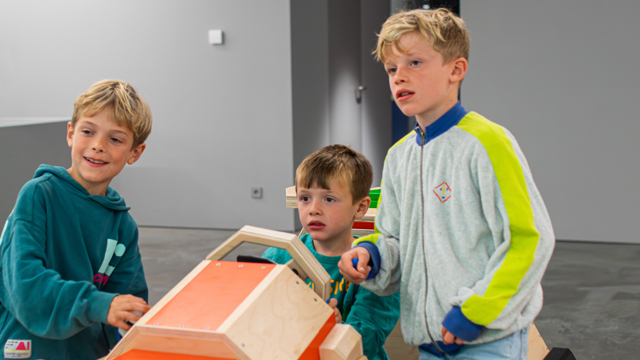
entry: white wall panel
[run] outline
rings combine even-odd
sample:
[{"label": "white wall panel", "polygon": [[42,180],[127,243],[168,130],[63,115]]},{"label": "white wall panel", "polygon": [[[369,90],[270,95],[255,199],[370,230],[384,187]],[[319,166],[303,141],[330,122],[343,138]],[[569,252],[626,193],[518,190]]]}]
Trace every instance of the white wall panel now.
[{"label": "white wall panel", "polygon": [[[285,230],[294,229],[293,211],[284,207],[284,188],[292,183],[293,175],[290,0],[257,1],[189,0],[185,1],[149,0],[128,1],[34,0],[3,0],[0,4],[0,117],[71,116],[74,98],[95,82],[105,78],[124,79],[134,84],[151,106],[154,116],[154,126],[146,151],[139,162],[123,171],[113,184],[133,208],[132,213],[140,225],[222,228],[238,228],[246,224]],[[208,29],[222,29],[225,34],[225,45],[208,45]],[[258,200],[250,198],[250,187],[264,187],[264,198]]]}]

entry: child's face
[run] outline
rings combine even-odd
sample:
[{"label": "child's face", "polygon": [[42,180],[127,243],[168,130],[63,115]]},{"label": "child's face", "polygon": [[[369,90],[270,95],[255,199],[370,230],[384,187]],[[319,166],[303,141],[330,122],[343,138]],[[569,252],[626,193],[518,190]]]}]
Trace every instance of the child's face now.
[{"label": "child's face", "polygon": [[297,192],[297,203],[301,222],[305,229],[315,241],[340,241],[346,239],[352,241],[351,229],[354,221],[358,215],[362,217],[365,213],[359,214],[360,201],[353,205],[352,197],[349,187],[343,184],[338,179],[334,179],[329,182],[330,191],[319,187],[307,188],[298,187]]},{"label": "child's face", "polygon": [[104,195],[108,186],[113,178],[120,172],[127,163],[132,164],[137,161],[147,145],[141,144],[132,149],[134,139],[132,131],[125,127],[119,125],[111,119],[109,111],[104,109],[91,117],[81,116],[76,123],[74,128],[69,121],[67,137],[68,144],[71,148],[72,166],[68,170],[71,176],[79,183],[92,195]]},{"label": "child's face", "polygon": [[435,121],[456,103],[460,78],[455,77],[456,73],[456,60],[445,64],[442,57],[419,32],[412,32],[404,35],[399,42],[400,48],[407,50],[405,54],[399,52],[397,48],[393,46],[393,54],[384,64],[389,77],[390,90],[399,108],[408,116],[416,116],[421,124]]}]

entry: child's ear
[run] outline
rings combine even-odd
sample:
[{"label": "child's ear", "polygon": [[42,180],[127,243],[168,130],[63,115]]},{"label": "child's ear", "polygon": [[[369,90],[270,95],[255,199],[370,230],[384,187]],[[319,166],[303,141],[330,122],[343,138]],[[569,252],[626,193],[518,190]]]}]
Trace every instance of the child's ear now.
[{"label": "child's ear", "polygon": [[461,57],[456,59],[452,60],[452,66],[451,77],[451,82],[457,83],[463,80],[466,74],[468,67],[468,61],[464,58]]},{"label": "child's ear", "polygon": [[136,162],[144,151],[146,147],[145,143],[141,144],[140,144],[135,148],[133,149],[129,158],[127,161],[128,164],[131,165]]},{"label": "child's ear", "polygon": [[361,219],[367,212],[371,203],[371,198],[368,196],[359,201],[357,210],[356,215],[355,214],[356,219]]},{"label": "child's ear", "polygon": [[73,144],[73,141],[74,129],[71,122],[68,122],[67,131],[67,142],[69,147],[71,148]]}]

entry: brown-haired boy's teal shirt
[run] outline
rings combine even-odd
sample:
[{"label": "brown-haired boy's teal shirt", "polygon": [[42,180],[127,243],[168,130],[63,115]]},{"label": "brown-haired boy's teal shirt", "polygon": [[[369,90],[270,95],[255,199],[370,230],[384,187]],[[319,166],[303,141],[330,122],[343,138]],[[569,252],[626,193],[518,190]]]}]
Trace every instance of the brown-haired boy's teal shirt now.
[{"label": "brown-haired boy's teal shirt", "polygon": [[[400,302],[399,293],[381,297],[360,286],[348,282],[340,273],[337,265],[340,260],[341,256],[326,256],[316,252],[313,244],[313,240],[309,234],[304,234],[301,239],[331,277],[331,298],[338,299],[338,306],[343,318],[343,322],[352,326],[362,335],[364,353],[369,360],[378,360],[389,359],[383,347],[386,340],[398,321],[400,314]],[[292,258],[284,249],[268,248],[262,256],[280,264],[284,264]],[[315,285],[308,278],[306,282],[311,288]]]}]

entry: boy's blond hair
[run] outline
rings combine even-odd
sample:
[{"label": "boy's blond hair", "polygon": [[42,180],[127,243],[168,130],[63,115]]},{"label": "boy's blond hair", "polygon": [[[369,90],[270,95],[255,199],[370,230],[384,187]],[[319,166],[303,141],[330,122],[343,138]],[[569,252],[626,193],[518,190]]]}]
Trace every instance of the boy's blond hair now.
[{"label": "boy's blond hair", "polygon": [[123,81],[117,80],[103,80],[94,84],[87,90],[77,98],[74,104],[74,111],[71,123],[73,128],[80,117],[85,116],[90,117],[104,109],[108,109],[111,113],[111,117],[118,125],[126,127],[132,131],[134,138],[132,149],[145,142],[152,128],[152,114],[148,105],[131,85]]},{"label": "boy's blond hair", "polygon": [[418,9],[400,12],[391,16],[386,20],[378,37],[377,47],[373,53],[378,61],[385,63],[392,55],[393,47],[397,48],[399,52],[406,53],[409,49],[401,49],[399,42],[403,35],[411,32],[418,31],[428,40],[433,48],[442,55],[445,64],[456,58],[464,58],[468,60],[470,44],[470,37],[463,20],[449,10],[444,8],[428,10]]},{"label": "boy's blond hair", "polygon": [[347,146],[337,144],[327,146],[316,151],[303,160],[297,169],[296,174],[296,190],[300,187],[306,188],[319,187],[330,191],[329,182],[334,179],[338,179],[342,184],[349,186],[352,197],[352,203],[354,204],[369,195],[369,193],[373,178],[373,173],[371,164],[364,156]]}]

